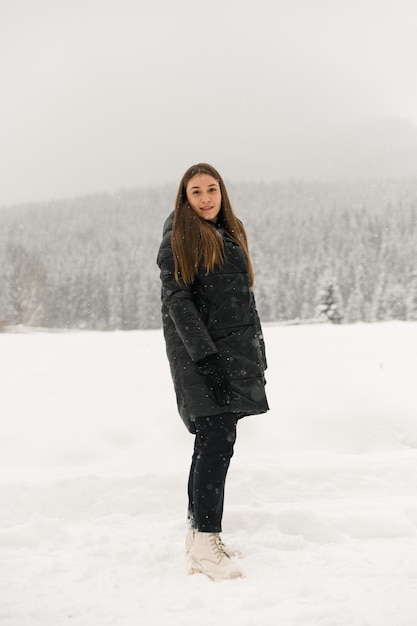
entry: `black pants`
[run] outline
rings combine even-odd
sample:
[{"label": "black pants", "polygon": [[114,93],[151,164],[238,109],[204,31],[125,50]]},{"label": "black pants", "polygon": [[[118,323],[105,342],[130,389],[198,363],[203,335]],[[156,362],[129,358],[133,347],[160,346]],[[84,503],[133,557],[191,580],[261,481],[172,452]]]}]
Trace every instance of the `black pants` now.
[{"label": "black pants", "polygon": [[188,516],[191,527],[201,532],[221,532],[224,498],[225,482],[236,438],[236,415],[228,413],[209,417],[200,417],[195,420],[196,431],[195,442],[188,484]]}]

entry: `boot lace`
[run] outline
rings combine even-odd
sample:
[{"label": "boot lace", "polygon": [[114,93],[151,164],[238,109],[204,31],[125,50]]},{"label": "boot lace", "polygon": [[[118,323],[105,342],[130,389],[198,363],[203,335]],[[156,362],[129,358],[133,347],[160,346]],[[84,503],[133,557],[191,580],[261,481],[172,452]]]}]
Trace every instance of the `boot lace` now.
[{"label": "boot lace", "polygon": [[228,555],[227,547],[226,546],[222,540],[223,539],[219,536],[221,535],[217,533],[217,539],[220,546],[223,552],[227,555]]},{"label": "boot lace", "polygon": [[210,538],[210,542],[213,549],[216,555],[217,556],[221,558],[225,556],[229,558],[224,545],[218,533],[213,533]]}]

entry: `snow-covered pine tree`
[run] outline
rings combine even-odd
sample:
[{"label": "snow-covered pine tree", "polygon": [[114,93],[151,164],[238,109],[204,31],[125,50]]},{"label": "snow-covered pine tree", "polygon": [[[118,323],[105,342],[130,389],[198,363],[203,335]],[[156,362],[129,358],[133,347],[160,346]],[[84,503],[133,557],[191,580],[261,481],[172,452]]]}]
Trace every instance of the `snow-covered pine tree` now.
[{"label": "snow-covered pine tree", "polygon": [[341,297],[340,291],[335,280],[327,278],[323,281],[323,286],[319,289],[317,311],[319,318],[323,318],[335,324],[340,324],[343,320]]},{"label": "snow-covered pine tree", "polygon": [[413,266],[410,271],[410,278],[406,288],[406,319],[409,321],[417,321],[417,267]]},{"label": "snow-covered pine tree", "polygon": [[47,275],[40,256],[38,253],[28,251],[21,243],[8,244],[6,252],[7,257],[7,262],[10,267],[9,285],[11,302],[14,310],[14,316],[13,323],[29,326],[35,326],[44,324],[46,303],[47,283]]}]

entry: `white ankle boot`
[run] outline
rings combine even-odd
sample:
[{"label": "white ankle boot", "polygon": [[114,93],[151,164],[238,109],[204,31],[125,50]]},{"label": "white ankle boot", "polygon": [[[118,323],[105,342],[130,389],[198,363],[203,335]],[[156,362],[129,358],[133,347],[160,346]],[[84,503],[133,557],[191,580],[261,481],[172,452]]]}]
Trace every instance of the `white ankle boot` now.
[{"label": "white ankle boot", "polygon": [[203,573],[213,580],[221,580],[238,578],[242,576],[242,572],[230,558],[226,553],[218,533],[207,533],[194,531],[194,540],[189,552],[188,561],[189,573]]},{"label": "white ankle boot", "polygon": [[[219,533],[215,533],[219,538],[222,545],[223,550],[228,557],[230,558],[234,557],[239,558],[243,558],[243,553],[238,550],[225,545],[220,537]],[[185,547],[187,555],[189,553],[194,541],[194,537],[196,532],[194,528],[189,528],[187,532],[185,543]]]}]

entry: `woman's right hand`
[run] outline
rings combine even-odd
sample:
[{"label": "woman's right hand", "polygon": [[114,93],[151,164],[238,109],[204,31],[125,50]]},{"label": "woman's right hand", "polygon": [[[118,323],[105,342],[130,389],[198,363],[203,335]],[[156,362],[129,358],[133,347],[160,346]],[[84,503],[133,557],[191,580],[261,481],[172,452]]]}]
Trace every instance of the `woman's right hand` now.
[{"label": "woman's right hand", "polygon": [[231,397],[232,393],[229,384],[227,376],[225,372],[218,354],[214,354],[206,357],[197,362],[197,364],[201,370],[206,380],[207,385],[215,402],[220,406],[228,406],[231,402]]}]

